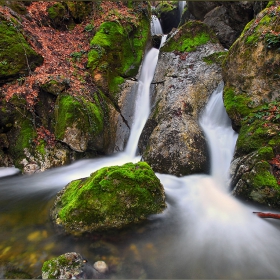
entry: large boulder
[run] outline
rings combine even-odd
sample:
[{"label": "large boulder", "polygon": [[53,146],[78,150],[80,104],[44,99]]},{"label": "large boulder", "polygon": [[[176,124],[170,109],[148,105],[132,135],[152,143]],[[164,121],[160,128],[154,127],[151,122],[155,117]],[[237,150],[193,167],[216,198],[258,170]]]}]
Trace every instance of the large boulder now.
[{"label": "large boulder", "polygon": [[54,224],[63,229],[64,232],[78,236],[84,233],[96,231],[102,231],[112,229],[119,229],[128,225],[139,222],[145,219],[150,215],[162,212],[166,206],[165,201],[164,189],[159,180],[146,162],[140,162],[136,164],[129,163],[119,166],[105,167],[91,174],[90,177],[73,181],[58,193],[51,211],[51,217]]},{"label": "large boulder", "polygon": [[221,72],[221,68],[215,61],[215,57],[223,56],[223,47],[217,42],[217,38],[206,25],[196,21],[191,21],[179,28],[169,39],[161,49],[157,66],[152,84],[154,84],[152,108],[151,113],[141,135],[139,143],[139,149],[143,159],[149,163],[154,171],[162,173],[173,174],[179,176],[196,173],[208,172],[208,165],[207,146],[205,137],[198,123],[199,116],[204,107],[207,102],[210,95],[222,80]]},{"label": "large boulder", "polygon": [[230,49],[223,66],[223,76],[225,81],[224,96],[224,101],[227,112],[232,121],[233,126],[239,133],[234,159],[231,169],[233,193],[237,196],[249,200],[279,208],[280,191],[279,170],[280,166],[278,162],[280,150],[279,125],[279,117],[280,117],[278,96],[279,98],[280,76],[280,56],[279,49],[280,45],[279,28],[278,22],[280,14],[279,3],[265,9],[257,15],[256,19],[252,20],[245,28],[242,34]]},{"label": "large boulder", "polygon": [[92,74],[94,82],[117,104],[118,93],[120,92],[119,86],[124,83],[126,78],[133,77],[137,75],[143,56],[150,30],[150,22],[144,11],[139,11],[131,12],[131,17],[123,18],[118,18],[117,12],[115,16],[116,19],[112,21],[104,21],[98,28],[94,36],[90,41],[91,49],[88,55],[88,66]]}]

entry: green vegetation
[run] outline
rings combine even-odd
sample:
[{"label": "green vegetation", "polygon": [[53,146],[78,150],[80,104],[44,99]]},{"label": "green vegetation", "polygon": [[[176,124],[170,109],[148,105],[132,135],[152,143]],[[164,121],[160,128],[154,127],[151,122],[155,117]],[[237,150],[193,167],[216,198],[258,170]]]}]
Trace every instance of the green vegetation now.
[{"label": "green vegetation", "polygon": [[92,103],[86,100],[82,97],[75,97],[68,95],[63,94],[58,97],[56,101],[56,105],[55,116],[56,120],[55,131],[55,135],[57,139],[62,140],[67,127],[73,127],[74,124],[75,126],[86,134],[88,133],[94,135],[102,132],[103,128],[103,119],[105,113],[101,108],[96,97],[96,103]]},{"label": "green vegetation", "polygon": [[71,256],[71,253],[66,253],[68,254],[61,255],[57,257],[50,260],[44,262],[42,268],[42,275],[48,278],[43,278],[46,279],[59,279],[61,275],[64,276],[64,273],[67,273],[67,271],[71,271],[73,273],[75,270],[75,268],[79,268],[81,265],[80,260],[75,258],[74,256]]},{"label": "green vegetation", "polygon": [[[43,62],[43,58],[34,51],[29,45],[26,41],[23,35],[19,32],[18,28],[11,22],[1,20],[0,29],[0,50],[1,48],[0,56],[0,79],[5,80],[18,76],[25,74],[29,74],[28,66],[33,70]],[[27,59],[29,64],[27,66]]]},{"label": "green vegetation", "polygon": [[198,46],[205,44],[210,41],[214,43],[218,42],[215,35],[211,29],[206,25],[198,21],[189,21],[179,28],[177,32],[171,37],[161,49],[164,52],[170,52],[175,51],[188,52],[195,51]]},{"label": "green vegetation", "polygon": [[[143,16],[138,25],[128,21],[124,23],[121,21],[105,22],[100,26],[95,35],[90,42],[91,46],[91,50],[88,55],[88,66],[91,70],[97,84],[114,95],[119,89],[119,85],[124,82],[124,78],[137,75],[142,58],[149,32],[150,25],[148,19]],[[99,73],[101,79],[97,78]]]},{"label": "green vegetation", "polygon": [[210,65],[211,64],[215,63],[219,65],[223,65],[222,64],[227,54],[227,51],[224,51],[220,52],[216,52],[206,57],[203,57],[203,61],[208,64]]},{"label": "green vegetation", "polygon": [[235,121],[235,122],[240,128],[241,124],[241,119],[246,116],[253,110],[247,106],[251,102],[251,98],[246,95],[245,93],[243,94],[239,94],[237,95],[234,90],[234,88],[229,88],[225,87],[224,90],[224,104],[227,112],[231,119]]},{"label": "green vegetation", "polygon": [[164,191],[160,182],[148,164],[144,162],[138,162],[137,164],[129,163],[119,166],[104,167],[90,175],[90,177],[73,181],[60,193],[58,202],[56,203],[58,218],[66,231],[76,235],[89,231],[100,230],[106,230],[112,228],[120,228],[134,222],[138,222],[144,219],[151,214],[159,213],[166,207],[164,199]]}]

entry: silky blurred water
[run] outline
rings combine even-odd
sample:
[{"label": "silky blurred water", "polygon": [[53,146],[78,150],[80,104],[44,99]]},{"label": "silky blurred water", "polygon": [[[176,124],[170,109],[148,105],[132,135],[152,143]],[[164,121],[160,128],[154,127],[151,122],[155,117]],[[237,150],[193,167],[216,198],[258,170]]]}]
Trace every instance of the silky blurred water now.
[{"label": "silky blurred water", "polygon": [[[273,223],[259,218],[251,212],[259,210],[256,206],[246,205],[232,197],[228,189],[228,170],[233,153],[237,136],[232,129],[222,101],[222,83],[212,95],[204,112],[199,121],[207,137],[211,158],[211,174],[186,176],[179,178],[171,175],[157,174],[166,191],[167,208],[162,214],[150,216],[146,222],[122,231],[114,231],[107,234],[91,234],[80,239],[60,235],[54,230],[49,217],[49,211],[56,193],[72,180],[88,176],[96,170],[104,166],[121,165],[127,162],[138,162],[140,157],[136,156],[138,139],[149,113],[149,84],[152,79],[159,50],[152,49],[146,56],[140,76],[138,98],[136,104],[134,123],[126,151],[111,156],[78,161],[68,166],[56,168],[38,174],[6,176],[16,174],[16,169],[1,169],[0,190],[0,261],[10,262],[37,277],[41,274],[41,268],[44,261],[68,252],[74,251],[81,254],[91,264],[98,260],[104,260],[109,266],[110,271],[106,278],[163,278],[174,279],[185,278],[280,278],[280,235],[278,221]],[[150,68],[147,61],[153,63]]]}]

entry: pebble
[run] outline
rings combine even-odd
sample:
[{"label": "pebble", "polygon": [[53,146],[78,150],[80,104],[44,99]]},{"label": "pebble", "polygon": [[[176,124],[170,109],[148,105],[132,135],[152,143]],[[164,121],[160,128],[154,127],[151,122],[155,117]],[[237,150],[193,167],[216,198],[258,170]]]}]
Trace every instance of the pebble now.
[{"label": "pebble", "polygon": [[100,273],[106,273],[108,270],[108,265],[103,261],[98,261],[93,264],[94,269],[95,269]]}]

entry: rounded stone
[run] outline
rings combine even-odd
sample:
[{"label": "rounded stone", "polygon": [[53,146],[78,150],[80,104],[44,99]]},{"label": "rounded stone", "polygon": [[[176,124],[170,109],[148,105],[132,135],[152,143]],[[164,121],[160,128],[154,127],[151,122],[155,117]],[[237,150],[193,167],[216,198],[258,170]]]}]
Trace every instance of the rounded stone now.
[{"label": "rounded stone", "polygon": [[107,264],[103,261],[98,261],[93,264],[94,269],[95,269],[100,273],[106,273],[109,269]]}]

